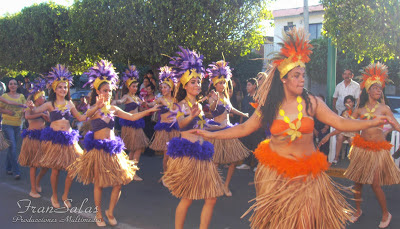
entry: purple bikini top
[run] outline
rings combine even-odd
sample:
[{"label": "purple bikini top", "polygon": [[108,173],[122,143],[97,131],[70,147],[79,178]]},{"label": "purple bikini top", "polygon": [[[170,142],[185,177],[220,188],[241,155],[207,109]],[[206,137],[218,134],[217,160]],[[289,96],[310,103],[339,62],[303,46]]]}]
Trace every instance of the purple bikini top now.
[{"label": "purple bikini top", "polygon": [[59,120],[70,120],[72,117],[71,113],[69,109],[68,109],[64,111],[59,110],[55,110],[50,112],[50,120],[51,122]]},{"label": "purple bikini top", "polygon": [[136,108],[140,105],[135,102],[133,102],[125,104],[125,109],[123,109],[127,112],[129,112],[136,109]]},{"label": "purple bikini top", "polygon": [[225,111],[226,109],[228,113],[231,111],[231,107],[228,103],[225,107],[223,104],[218,104],[214,111],[212,111],[213,118],[214,117],[216,117],[223,114]]},{"label": "purple bikini top", "polygon": [[115,124],[115,123],[114,119],[110,119],[110,121],[108,123],[103,120],[104,119],[98,118],[97,119],[91,120],[92,131],[95,132],[105,128],[113,129]]},{"label": "purple bikini top", "polygon": [[161,106],[160,109],[160,114],[163,114],[168,112],[171,110],[166,106]]},{"label": "purple bikini top", "polygon": [[[185,131],[193,129],[197,127],[197,123],[200,119],[199,115],[198,117],[197,115],[186,127],[182,128],[180,128],[180,131]],[[186,118],[189,115],[185,115]],[[203,119],[205,119],[205,116],[203,116]]]}]

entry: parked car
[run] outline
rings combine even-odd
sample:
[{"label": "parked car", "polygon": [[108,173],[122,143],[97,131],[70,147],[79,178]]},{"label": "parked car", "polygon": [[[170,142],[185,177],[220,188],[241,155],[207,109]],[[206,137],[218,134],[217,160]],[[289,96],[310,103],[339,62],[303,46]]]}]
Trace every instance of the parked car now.
[{"label": "parked car", "polygon": [[74,102],[75,101],[81,100],[79,99],[83,96],[88,96],[91,91],[89,90],[80,90],[82,91],[77,91],[71,94],[71,98]]}]

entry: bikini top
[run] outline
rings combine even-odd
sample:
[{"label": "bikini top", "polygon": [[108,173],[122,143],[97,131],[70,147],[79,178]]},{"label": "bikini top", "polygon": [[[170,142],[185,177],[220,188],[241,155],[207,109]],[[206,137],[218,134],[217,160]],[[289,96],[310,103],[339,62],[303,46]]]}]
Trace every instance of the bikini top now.
[{"label": "bikini top", "polygon": [[136,109],[139,105],[139,104],[135,102],[133,102],[125,104],[125,109],[123,109],[127,112],[129,112]]},{"label": "bikini top", "polygon": [[[197,122],[201,121],[200,117],[198,116],[196,116],[186,127],[182,128],[180,128],[180,131],[186,131],[192,129],[199,128],[199,123]],[[205,120],[205,116],[203,114],[202,118],[203,116],[203,120]],[[186,117],[190,115],[185,115],[185,117]]]},{"label": "bikini top", "polygon": [[164,114],[170,111],[170,110],[167,106],[163,105],[165,106],[161,106],[160,109],[160,114]]},{"label": "bikini top", "polygon": [[56,110],[51,111],[50,114],[50,120],[51,122],[59,120],[70,120],[72,117],[72,115],[69,108],[66,106],[65,105],[64,109],[60,109],[57,107],[56,106]]},{"label": "bikini top", "polygon": [[95,132],[101,130],[105,128],[113,129],[115,124],[115,123],[114,119],[110,119],[110,121],[108,123],[102,119],[100,118],[96,118],[98,119],[91,120],[92,131]]},{"label": "bikini top", "polygon": [[232,107],[231,108],[230,104],[222,105],[224,104],[218,104],[214,111],[211,112],[214,118],[215,117],[216,117],[223,114],[225,111],[225,110],[229,113],[231,111]]},{"label": "bikini top", "polygon": [[[272,124],[270,130],[271,134],[274,135],[283,135],[285,136],[289,134],[288,132],[293,129],[288,125],[290,125],[283,120],[281,119],[275,119]],[[314,125],[314,119],[311,117],[306,116],[301,119],[301,127],[296,130],[300,132],[300,133],[305,134],[313,133]],[[294,119],[291,123],[295,125],[296,128],[296,126],[298,119]]]}]

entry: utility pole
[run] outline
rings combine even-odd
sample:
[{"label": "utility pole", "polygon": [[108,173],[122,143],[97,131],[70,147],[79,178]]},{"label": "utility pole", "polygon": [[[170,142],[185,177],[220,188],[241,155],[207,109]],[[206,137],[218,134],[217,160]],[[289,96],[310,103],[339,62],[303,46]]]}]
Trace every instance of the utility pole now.
[{"label": "utility pole", "polygon": [[[309,15],[308,0],[304,0],[304,8],[303,12],[304,20],[304,30],[307,35],[309,32]],[[305,83],[305,87],[310,90],[311,90],[311,80],[306,74],[306,79],[307,79]]]}]

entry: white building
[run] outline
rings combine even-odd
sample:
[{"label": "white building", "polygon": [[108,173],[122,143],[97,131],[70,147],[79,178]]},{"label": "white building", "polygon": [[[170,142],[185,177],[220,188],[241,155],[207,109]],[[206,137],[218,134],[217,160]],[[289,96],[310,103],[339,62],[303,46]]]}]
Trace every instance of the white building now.
[{"label": "white building", "polygon": [[[282,31],[286,31],[293,27],[304,27],[304,7],[296,8],[273,10],[275,28],[274,29],[274,43],[266,44],[264,46],[264,71],[268,63],[269,55],[273,52],[279,51],[280,46],[277,45],[280,41],[281,43]],[[309,25],[310,39],[315,39],[321,37],[323,17],[324,13],[323,4],[318,4],[320,5],[309,6]]]}]

